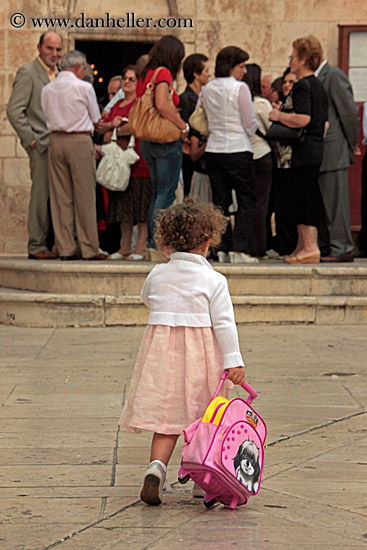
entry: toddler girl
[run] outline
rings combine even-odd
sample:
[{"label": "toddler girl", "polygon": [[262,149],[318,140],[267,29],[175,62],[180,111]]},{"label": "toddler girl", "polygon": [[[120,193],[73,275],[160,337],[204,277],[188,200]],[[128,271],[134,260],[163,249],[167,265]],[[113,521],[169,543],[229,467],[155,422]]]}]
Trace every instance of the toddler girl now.
[{"label": "toddler girl", "polygon": [[[209,247],[218,245],[227,225],[227,220],[213,204],[198,204],[188,197],[184,202],[163,210],[157,219],[157,228],[155,238],[158,249],[171,255],[168,263],[156,265],[147,278],[141,292],[142,299],[150,309],[150,316],[138,354],[131,381],[128,399],[118,423],[129,432],[139,432],[143,429],[154,432],[151,447],[150,463],[146,472],[140,498],[149,505],[159,505],[164,487],[168,489],[170,485],[166,481],[166,469],[179,436],[186,427],[202,416],[215,390],[224,369],[229,369],[228,380],[235,384],[241,384],[245,378],[244,365],[240,351],[232,304],[225,277],[214,270],[206,259]],[[222,393],[223,397],[228,397],[231,384],[224,384]]]}]

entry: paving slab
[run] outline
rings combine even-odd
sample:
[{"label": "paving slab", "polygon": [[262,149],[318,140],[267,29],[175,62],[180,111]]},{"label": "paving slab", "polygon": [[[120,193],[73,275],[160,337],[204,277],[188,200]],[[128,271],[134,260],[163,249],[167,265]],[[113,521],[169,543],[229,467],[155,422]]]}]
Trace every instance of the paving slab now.
[{"label": "paving slab", "polygon": [[72,448],[48,447],[22,447],[0,448],[0,462],[1,466],[14,465],[25,467],[37,465],[83,465],[108,464],[112,465],[113,461],[113,450],[110,445],[109,447],[77,447],[80,442]]},{"label": "paving slab", "polygon": [[124,503],[123,506],[132,505],[137,503],[136,495],[130,496],[127,495],[121,496],[121,489],[111,485],[91,486],[84,485],[80,486],[65,486],[57,487],[51,486],[39,487],[15,488],[11,487],[3,488],[0,487],[0,498],[5,499],[19,497],[29,497],[34,499],[55,498],[77,498],[79,499],[101,497],[101,504],[103,499],[113,497]]},{"label": "paving slab", "polygon": [[[264,473],[260,493],[234,512],[218,504],[208,511],[200,500],[191,498],[192,483],[182,486],[177,481],[182,437],[168,468],[168,479],[173,485],[173,494],[165,496],[162,507],[148,507],[139,501],[142,478],[149,458],[151,433],[132,434],[119,430],[117,421],[127,394],[132,369],[144,328],[136,327],[38,329],[6,326],[0,327],[0,509],[0,544],[7,550],[23,550],[127,548],[137,550],[252,548],[259,550],[312,550],[367,549],[367,458],[367,334],[365,326],[284,325],[280,326],[239,326],[240,345],[246,361],[247,380],[260,392],[254,408],[266,419],[268,430]],[[243,390],[235,388],[232,395],[244,396]]]},{"label": "paving slab", "polygon": [[49,541],[59,541],[64,537],[84,527],[83,523],[74,522],[67,525],[63,523],[60,524],[55,521],[53,524],[41,524],[25,526],[21,527],[12,525],[2,526],[0,536],[0,542],[4,549],[29,550],[35,550],[46,549],[49,545]]},{"label": "paving slab", "polygon": [[110,483],[111,475],[111,466],[102,464],[94,465],[85,464],[69,465],[55,465],[43,464],[41,465],[30,465],[26,467],[23,465],[1,466],[0,471],[0,486],[7,487],[27,487],[50,486],[77,486],[85,484],[89,486],[98,485],[105,485]]},{"label": "paving slab", "polygon": [[91,523],[97,521],[101,515],[101,498],[93,497],[80,499],[70,498],[37,498],[27,497],[10,498],[6,499],[5,504],[2,508],[1,513],[2,521],[3,525],[18,524],[26,527],[36,524],[52,524],[54,519],[49,513],[50,508],[57,506],[58,512],[58,522],[70,525],[75,522],[76,517],[81,524]]},{"label": "paving slab", "polygon": [[75,431],[75,426],[73,431],[66,432],[50,431],[39,431],[35,433],[27,432],[20,432],[0,434],[0,445],[2,449],[11,448],[27,448],[44,447],[46,444],[48,449],[52,448],[73,449],[79,446],[83,448],[110,447],[114,445],[116,436],[114,432],[97,432],[93,431],[83,432]]},{"label": "paving slab", "polygon": [[79,419],[77,428],[76,428],[74,419],[70,417],[65,419],[53,418],[38,418],[34,419],[24,418],[20,418],[0,419],[0,434],[11,432],[15,436],[18,432],[27,433],[28,436],[33,436],[29,431],[31,427],[33,432],[45,432],[47,431],[51,433],[64,432],[69,435],[73,432],[80,434],[83,432],[111,432],[116,433],[116,417],[106,418],[95,417]]}]

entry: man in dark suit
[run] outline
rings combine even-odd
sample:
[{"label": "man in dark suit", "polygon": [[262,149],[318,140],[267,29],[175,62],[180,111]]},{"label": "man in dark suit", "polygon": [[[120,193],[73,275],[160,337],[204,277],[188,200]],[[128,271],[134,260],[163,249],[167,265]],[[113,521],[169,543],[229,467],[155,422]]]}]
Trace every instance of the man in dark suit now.
[{"label": "man in dark suit", "polygon": [[319,229],[319,244],[321,252],[321,262],[348,262],[353,261],[354,242],[352,237],[350,216],[349,197],[348,167],[354,163],[354,151],[356,151],[359,132],[359,120],[357,108],[355,104],[351,84],[343,71],[328,64],[326,60],[322,60],[315,74],[324,85],[328,94],[329,102],[328,116],[329,128],[324,143],[324,152],[322,164],[320,170],[319,183],[325,209],[325,218]]},{"label": "man in dark suit", "polygon": [[[359,253],[355,256],[362,258],[367,258],[367,150],[366,148],[363,158],[362,162],[361,185],[362,189],[361,204],[361,219],[362,223],[361,230],[359,234],[358,241]],[[363,122],[362,126],[363,134],[363,145],[367,145],[367,100],[363,107]]]},{"label": "man in dark suit", "polygon": [[23,147],[29,155],[32,185],[28,213],[28,258],[46,260],[58,258],[56,254],[47,250],[46,240],[49,229],[48,201],[49,197],[48,170],[48,155],[49,133],[40,100],[42,88],[57,76],[57,66],[62,54],[62,40],[54,31],[43,33],[37,46],[39,55],[35,60],[23,66],[17,71],[7,109],[7,115],[9,120],[19,137]]}]

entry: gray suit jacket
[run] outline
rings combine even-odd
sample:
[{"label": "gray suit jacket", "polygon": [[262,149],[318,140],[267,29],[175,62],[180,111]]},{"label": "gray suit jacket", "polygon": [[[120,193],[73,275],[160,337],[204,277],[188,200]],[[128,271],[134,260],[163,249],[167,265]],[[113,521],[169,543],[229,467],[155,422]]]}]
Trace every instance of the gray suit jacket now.
[{"label": "gray suit jacket", "polygon": [[326,63],[318,76],[319,80],[323,83],[328,94],[329,102],[328,114],[329,128],[328,132],[324,141],[324,154],[320,172],[332,171],[346,168],[355,162],[353,152],[356,148],[360,129],[358,111],[354,99],[351,85],[347,77],[343,71],[338,68],[333,67]]},{"label": "gray suit jacket", "polygon": [[37,58],[35,60],[25,65],[18,69],[13,85],[13,90],[9,100],[6,113],[9,120],[19,137],[24,148],[29,151],[30,144],[35,140],[39,152],[42,153],[47,149],[49,141],[49,132],[47,128],[46,120],[41,105],[41,91],[44,86],[50,82],[48,75]]}]

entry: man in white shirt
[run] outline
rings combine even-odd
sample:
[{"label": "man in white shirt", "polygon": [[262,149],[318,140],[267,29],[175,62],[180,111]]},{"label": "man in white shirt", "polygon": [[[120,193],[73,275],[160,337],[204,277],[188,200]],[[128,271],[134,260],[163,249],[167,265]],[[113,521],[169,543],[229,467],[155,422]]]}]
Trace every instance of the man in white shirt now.
[{"label": "man in white shirt", "polygon": [[61,260],[78,260],[76,243],[74,237],[74,227],[75,227],[83,260],[102,260],[106,257],[98,253],[98,237],[96,217],[95,196],[96,175],[94,146],[91,137],[100,116],[96,95],[92,85],[84,80],[86,64],[86,55],[77,51],[70,51],[61,58],[61,71],[55,80],[43,88],[41,96],[41,104],[46,117],[48,127],[51,133],[49,152],[50,202],[56,243]]}]

